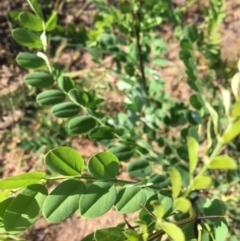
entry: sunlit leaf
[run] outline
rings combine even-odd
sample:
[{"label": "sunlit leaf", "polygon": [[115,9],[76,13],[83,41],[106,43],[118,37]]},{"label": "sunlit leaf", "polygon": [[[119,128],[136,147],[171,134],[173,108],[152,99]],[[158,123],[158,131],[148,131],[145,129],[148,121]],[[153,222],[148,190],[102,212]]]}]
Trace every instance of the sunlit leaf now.
[{"label": "sunlit leaf", "polygon": [[25,188],[10,204],[7,208],[6,210],[3,218],[4,224],[6,231],[10,231],[19,232],[26,230],[29,227],[36,221],[41,214],[41,209],[47,195],[47,190],[45,186],[38,184],[34,184]]},{"label": "sunlit leaf", "polygon": [[218,135],[218,115],[214,108],[208,103],[206,101],[205,104],[209,112],[213,123],[214,129],[215,134]]},{"label": "sunlit leaf", "polygon": [[240,120],[236,121],[232,123],[229,123],[228,127],[227,128],[224,132],[222,137],[223,137],[224,144],[225,143],[227,143],[231,141],[240,134]]},{"label": "sunlit leaf", "polygon": [[197,165],[198,159],[198,155],[199,145],[196,139],[192,137],[188,136],[187,139],[188,152],[189,158],[189,165],[190,175],[192,175],[195,170],[195,169]]},{"label": "sunlit leaf", "polygon": [[187,213],[191,207],[191,203],[188,198],[181,197],[174,200],[174,207],[178,210],[184,213]]},{"label": "sunlit leaf", "polygon": [[57,12],[55,11],[54,10],[48,19],[46,23],[46,30],[48,31],[52,31],[56,26],[58,18],[57,17]]},{"label": "sunlit leaf", "polygon": [[182,180],[181,175],[177,169],[173,167],[171,167],[168,169],[168,173],[169,172],[172,185],[172,192],[173,198],[176,198],[179,194],[181,190]]},{"label": "sunlit leaf", "polygon": [[229,115],[231,103],[231,94],[229,90],[222,88],[221,89],[222,96],[224,108],[225,108],[225,113],[228,117]]},{"label": "sunlit leaf", "polygon": [[232,91],[234,95],[236,100],[239,100],[240,88],[240,74],[239,72],[235,74],[232,79],[231,83]]},{"label": "sunlit leaf", "polygon": [[161,222],[161,227],[163,231],[167,233],[169,237],[175,241],[185,241],[185,237],[182,231],[179,227],[172,223],[167,222],[163,222],[162,224]]},{"label": "sunlit leaf", "polygon": [[154,215],[159,219],[160,219],[164,216],[165,212],[164,207],[161,203],[161,202],[157,200],[153,200],[149,203],[153,206],[154,210]]},{"label": "sunlit leaf", "polygon": [[218,156],[214,158],[213,159],[209,164],[209,168],[214,169],[222,169],[227,170],[236,169],[237,167],[236,161],[228,156],[226,155],[222,155]]},{"label": "sunlit leaf", "polygon": [[22,12],[19,16],[19,20],[22,26],[31,30],[36,31],[42,31],[43,29],[43,23],[41,18],[40,17],[29,12]]},{"label": "sunlit leaf", "polygon": [[80,154],[75,150],[69,147],[58,147],[46,153],[45,159],[44,161],[46,166],[53,171],[58,173],[62,175],[72,176],[81,174],[82,171],[84,167],[84,161]]},{"label": "sunlit leaf", "polygon": [[3,179],[0,180],[0,189],[14,189],[28,186],[29,185],[36,183],[45,178],[46,174],[43,172],[28,172],[30,173],[26,173],[17,175]]},{"label": "sunlit leaf", "polygon": [[115,155],[110,152],[101,152],[96,154],[91,157],[88,163],[88,169],[89,171],[94,177],[104,179],[110,179],[115,178],[119,170],[120,164],[119,166],[119,161]]},{"label": "sunlit leaf", "polygon": [[211,177],[207,176],[200,176],[194,179],[193,180],[193,187],[198,190],[205,189],[206,189],[211,185],[212,181]]},{"label": "sunlit leaf", "polygon": [[38,0],[27,0],[30,6],[35,13],[43,20],[44,20],[44,19],[41,7],[40,6],[37,1]]}]

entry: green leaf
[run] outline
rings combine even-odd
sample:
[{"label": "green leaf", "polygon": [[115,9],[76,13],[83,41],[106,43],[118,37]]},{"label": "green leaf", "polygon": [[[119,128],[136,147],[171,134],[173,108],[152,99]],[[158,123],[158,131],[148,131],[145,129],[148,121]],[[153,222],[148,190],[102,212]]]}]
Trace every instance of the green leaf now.
[{"label": "green leaf", "polygon": [[79,200],[82,194],[86,193],[86,187],[84,183],[78,180],[72,179],[65,181],[61,183],[49,194],[44,203],[43,208],[43,214],[46,219],[51,223],[55,223],[60,222],[66,219],[72,215],[78,208],[79,206]]},{"label": "green leaf", "polygon": [[14,189],[28,186],[29,185],[36,183],[45,178],[46,174],[43,172],[30,172],[28,173],[21,174],[14,176],[10,177],[0,180],[0,189]]},{"label": "green leaf", "polygon": [[190,111],[190,110],[186,112],[186,116],[187,120],[190,124],[195,125],[201,124],[203,123],[202,119],[200,115],[197,111]]},{"label": "green leaf", "polygon": [[123,232],[126,238],[125,237],[125,241],[127,237],[127,241],[137,241],[142,240],[141,237],[141,236],[137,231],[130,229],[127,230]]},{"label": "green leaf", "polygon": [[130,188],[125,188],[121,189],[118,193],[116,202],[115,203],[115,207],[118,212],[123,213],[131,213],[135,212],[141,208],[141,206],[140,204],[144,205],[146,201],[146,195],[143,189],[136,187],[128,187]]},{"label": "green leaf", "polygon": [[6,210],[10,204],[15,198],[13,197],[9,197],[11,198],[7,198],[0,202],[0,229],[3,225],[4,227],[3,222],[3,218],[6,211]]},{"label": "green leaf", "polygon": [[76,117],[70,120],[69,125],[68,123],[68,128],[72,134],[81,134],[89,132],[89,131],[95,127],[97,123],[95,119],[90,116],[79,116],[81,117]]},{"label": "green leaf", "polygon": [[194,179],[193,180],[193,187],[198,190],[205,189],[206,189],[211,186],[212,181],[211,177],[207,176],[200,176]]},{"label": "green leaf", "polygon": [[224,218],[220,218],[218,219],[213,221],[214,225],[214,229],[215,237],[217,241],[225,241],[227,237],[228,233],[229,229],[228,231],[228,226],[226,220]]},{"label": "green leaf", "polygon": [[227,143],[231,141],[240,134],[240,120],[236,121],[232,123],[229,123],[229,124],[227,128],[224,132],[222,137],[225,144],[226,143]]},{"label": "green leaf", "polygon": [[34,31],[42,31],[43,29],[43,22],[41,18],[40,17],[29,12],[22,12],[19,16],[19,20],[21,24],[24,28],[27,28]]},{"label": "green leaf", "polygon": [[89,171],[94,177],[102,179],[113,179],[117,175],[120,166],[119,161],[115,155],[110,152],[101,152],[96,154],[91,157],[88,163],[88,169]]},{"label": "green leaf", "polygon": [[230,170],[237,169],[237,165],[235,161],[236,160],[234,160],[228,156],[226,155],[221,155],[216,157],[210,162],[208,167],[211,169],[217,169]]},{"label": "green leaf", "polygon": [[185,241],[185,237],[182,231],[179,227],[172,223],[166,222],[162,222],[160,226],[161,226],[162,230],[167,234],[168,234],[169,237],[175,241]]},{"label": "green leaf", "polygon": [[37,2],[36,0],[27,0],[30,6],[35,13],[37,15],[44,21],[43,13],[42,12],[41,8]]},{"label": "green leaf", "polygon": [[87,193],[81,196],[79,206],[81,215],[87,218],[95,218],[100,216],[104,214],[111,209],[116,199],[117,193],[116,188],[112,184],[105,182],[95,182],[87,188]]},{"label": "green leaf", "polygon": [[12,11],[8,11],[10,12],[8,13],[10,18],[15,21],[18,21],[18,17],[21,13],[23,11],[17,10],[10,10]]},{"label": "green leaf", "polygon": [[179,197],[178,196],[181,190],[182,180],[181,175],[177,169],[173,167],[169,167],[171,168],[168,168],[168,172],[169,172],[172,185],[172,192],[173,198]]},{"label": "green leaf", "polygon": [[83,241],[96,241],[95,237],[94,239],[94,233],[96,232],[94,232],[88,235],[82,239],[80,240]]},{"label": "green leaf", "polygon": [[205,104],[209,112],[213,123],[215,135],[217,136],[218,134],[218,114],[215,110],[209,103],[205,102]]},{"label": "green leaf", "polygon": [[7,189],[3,190],[5,191],[0,192],[0,201],[1,201],[7,197],[11,190]]},{"label": "green leaf", "polygon": [[54,30],[54,29],[56,26],[58,18],[57,17],[57,12],[55,11],[53,11],[51,15],[48,19],[46,23],[46,29],[47,31],[51,31]]},{"label": "green leaf", "polygon": [[229,115],[231,104],[231,94],[229,90],[222,88],[220,89],[222,94],[223,103],[225,110],[225,112],[226,116],[230,116]]},{"label": "green leaf", "polygon": [[75,150],[69,147],[57,147],[46,154],[44,161],[46,166],[53,171],[58,173],[62,175],[71,176],[80,175],[84,167],[84,161],[80,154]]},{"label": "green leaf", "polygon": [[157,59],[153,59],[152,62],[153,64],[158,66],[163,67],[167,66],[169,64],[169,60],[168,59],[156,58]]},{"label": "green leaf", "polygon": [[174,205],[176,209],[184,213],[187,213],[191,207],[191,203],[188,198],[182,197],[178,198],[174,200]]},{"label": "green leaf", "polygon": [[95,233],[94,238],[98,241],[125,241],[126,239],[125,235],[123,234],[124,230],[124,229],[116,227],[109,227],[111,228],[106,228],[98,229]]},{"label": "green leaf", "polygon": [[234,106],[232,111],[231,116],[234,120],[238,117],[240,116],[240,100],[236,102]]},{"label": "green leaf", "polygon": [[72,101],[76,104],[81,105],[87,107],[87,103],[89,102],[89,98],[87,94],[87,93],[84,92],[76,89],[72,89],[68,94],[71,101]]},{"label": "green leaf", "polygon": [[63,102],[65,103],[60,103],[53,106],[51,110],[52,114],[56,116],[56,117],[63,118],[67,118],[75,116],[79,113],[80,109],[80,107],[71,102]]},{"label": "green leaf", "polygon": [[134,150],[130,147],[123,145],[118,145],[120,146],[115,146],[110,148],[109,151],[113,153],[120,161],[124,161],[128,160],[133,156],[134,152]]},{"label": "green leaf", "polygon": [[199,144],[196,139],[190,136],[187,137],[187,142],[189,158],[189,165],[190,175],[192,175],[195,170],[195,169],[197,165],[198,160],[198,156]]},{"label": "green leaf", "polygon": [[132,176],[137,177],[144,177],[149,176],[152,172],[152,168],[149,162],[142,160],[136,160],[128,164],[127,168],[127,172]]},{"label": "green leaf", "polygon": [[75,82],[70,78],[66,76],[60,76],[57,81],[58,83],[59,88],[63,91],[67,93],[71,90],[74,89],[75,85]]},{"label": "green leaf", "polygon": [[239,72],[235,74],[232,79],[231,84],[232,91],[234,95],[236,100],[238,101],[240,96],[240,74]]},{"label": "green leaf", "polygon": [[100,126],[102,127],[97,127],[90,131],[89,136],[91,139],[99,141],[104,140],[110,140],[114,138],[114,129],[110,127],[106,126]]},{"label": "green leaf", "polygon": [[45,60],[42,58],[34,54],[25,52],[18,54],[18,55],[16,59],[17,62],[19,66],[20,66],[27,69],[42,69],[46,67],[47,66]]},{"label": "green leaf", "polygon": [[51,90],[47,90],[37,95],[36,100],[39,104],[47,106],[48,105],[52,105],[60,103],[64,101],[66,97],[66,96],[61,90],[55,89],[49,89]]},{"label": "green leaf", "polygon": [[42,44],[42,42],[39,36],[34,33],[30,30],[21,28],[17,28],[12,31],[12,35],[15,41],[22,45],[26,47],[32,48],[36,48],[39,49],[43,47]]},{"label": "green leaf", "polygon": [[25,230],[33,224],[38,218],[41,214],[41,209],[47,195],[47,190],[45,186],[38,184],[33,184],[24,189],[10,204],[7,208],[3,218],[5,230],[9,232],[12,231],[20,232]]},{"label": "green leaf", "polygon": [[154,210],[154,214],[157,218],[158,219],[162,219],[165,213],[165,211],[164,207],[160,201],[156,200],[152,200],[151,202],[150,200],[150,204],[153,206]]},{"label": "green leaf", "polygon": [[197,110],[200,110],[202,107],[203,106],[201,96],[198,94],[193,94],[195,95],[191,95],[189,101],[192,106]]},{"label": "green leaf", "polygon": [[54,79],[52,75],[48,73],[42,72],[33,72],[35,73],[31,73],[27,74],[24,78],[24,81],[29,85],[36,87],[45,88],[50,86],[53,85],[54,81]]}]

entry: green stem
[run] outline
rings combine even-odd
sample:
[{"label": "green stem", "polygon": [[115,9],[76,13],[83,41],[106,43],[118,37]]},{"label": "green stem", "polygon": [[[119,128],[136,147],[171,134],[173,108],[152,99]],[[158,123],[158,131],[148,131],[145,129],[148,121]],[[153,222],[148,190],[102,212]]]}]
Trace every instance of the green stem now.
[{"label": "green stem", "polygon": [[138,56],[139,64],[139,68],[141,75],[142,84],[144,89],[147,94],[148,90],[146,82],[146,78],[144,68],[144,63],[142,55],[141,37],[141,20],[142,22],[141,15],[141,6],[142,2],[140,2],[140,4],[139,8],[136,13],[133,14],[133,18],[137,18],[135,20],[135,31],[136,43]]}]

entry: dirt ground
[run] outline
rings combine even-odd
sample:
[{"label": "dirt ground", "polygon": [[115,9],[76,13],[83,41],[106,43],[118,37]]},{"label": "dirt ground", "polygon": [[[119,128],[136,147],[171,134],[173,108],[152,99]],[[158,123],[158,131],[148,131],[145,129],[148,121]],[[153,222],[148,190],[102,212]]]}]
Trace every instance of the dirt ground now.
[{"label": "dirt ground", "polygon": [[[0,5],[0,112],[0,166],[1,176],[3,177],[25,171],[34,170],[44,170],[42,163],[43,153],[29,153],[20,148],[16,147],[21,134],[19,130],[19,122],[25,115],[25,109],[20,106],[16,108],[11,108],[9,99],[13,98],[13,95],[21,97],[23,89],[27,93],[25,85],[23,83],[23,77],[26,71],[17,66],[15,59],[18,53],[24,49],[11,38],[11,30],[13,26],[7,14],[10,10],[17,9],[27,9],[26,1],[20,0],[13,1],[9,0],[1,0]],[[102,217],[92,220],[86,219],[75,215],[60,224],[49,224],[45,219],[41,218],[34,224],[29,231],[25,233],[27,240],[32,241],[60,241],[64,240],[77,241],[99,227],[113,226],[123,221],[126,217],[112,210]],[[240,48],[240,0],[227,0],[227,16],[221,27],[221,34],[222,38],[221,42],[222,58],[236,64],[239,56]],[[174,65],[162,69],[161,74],[166,83],[166,88],[169,92],[171,96],[180,100],[187,100],[189,96],[190,90],[185,81],[180,79],[179,76],[184,74],[184,67],[178,56],[178,52],[179,48],[177,43],[173,42],[169,44],[169,50],[167,56]],[[60,16],[60,21],[65,24],[72,22],[81,22],[87,25],[91,24],[94,8],[84,0],[74,0],[70,1],[60,0],[56,0],[54,5],[57,9]],[[60,62],[70,66],[70,70],[74,71],[77,70],[91,69],[93,64],[89,55],[77,50],[73,48],[65,48],[59,57]],[[104,147],[86,138],[80,137],[76,137],[72,139],[73,145],[82,155],[86,159],[95,153],[105,149]],[[194,23],[201,19],[202,1],[199,1],[190,8],[186,15],[186,22]],[[116,106],[116,110],[121,105],[123,97],[119,95],[117,99],[109,94],[108,99],[112,106]],[[171,26],[166,25],[164,28],[164,37],[167,38],[172,35],[173,30]],[[174,1],[179,4],[182,4],[186,1]],[[115,80],[109,77],[110,82]],[[106,58],[106,65],[108,61]]]}]

